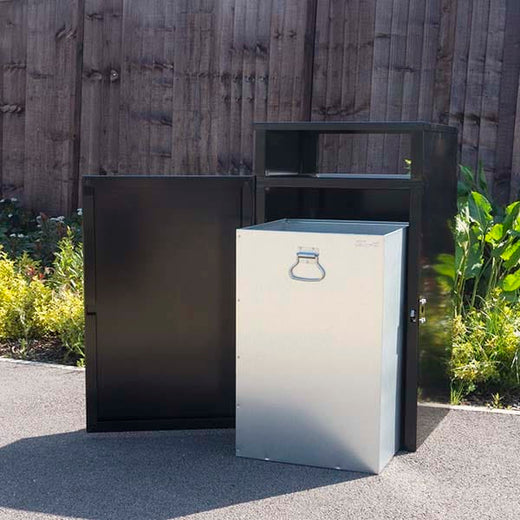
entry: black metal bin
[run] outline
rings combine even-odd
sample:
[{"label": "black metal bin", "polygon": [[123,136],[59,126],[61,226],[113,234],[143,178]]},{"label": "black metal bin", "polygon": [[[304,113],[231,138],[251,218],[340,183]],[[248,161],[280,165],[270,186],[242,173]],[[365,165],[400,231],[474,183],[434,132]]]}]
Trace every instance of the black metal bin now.
[{"label": "black metal bin", "polygon": [[[456,212],[456,180],[457,134],[455,128],[419,122],[381,123],[301,123],[260,123],[255,125],[255,163],[253,176],[87,176],[84,180],[84,211],[87,378],[87,427],[89,431],[144,429],[233,427],[235,399],[235,229],[248,225],[285,218],[300,218],[403,221],[410,222],[407,251],[405,363],[402,448],[414,451],[439,420],[439,409],[418,405],[418,392],[423,400],[443,398],[449,392],[443,366],[450,339],[451,299],[434,275],[438,254],[453,254],[453,239],[448,225]],[[410,136],[411,170],[404,174],[317,174],[319,135],[332,134],[402,134]]]}]

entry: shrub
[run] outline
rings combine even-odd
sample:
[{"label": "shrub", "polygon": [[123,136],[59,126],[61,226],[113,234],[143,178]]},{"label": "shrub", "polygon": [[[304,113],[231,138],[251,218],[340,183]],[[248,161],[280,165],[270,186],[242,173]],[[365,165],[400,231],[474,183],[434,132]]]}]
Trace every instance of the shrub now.
[{"label": "shrub", "polygon": [[480,309],[472,308],[468,309],[464,316],[456,315],[454,325],[454,339],[450,367],[455,387],[463,390],[465,394],[480,388],[495,388],[504,391],[508,391],[520,389],[520,373],[518,363],[520,351],[520,313],[517,305],[512,305],[505,300],[498,290],[494,292],[489,298],[483,301]]},{"label": "shrub", "polygon": [[455,285],[455,296],[457,311],[460,315],[465,307],[470,308],[478,306],[480,299],[488,299],[498,289],[511,301],[517,301],[520,284],[520,202],[515,202],[504,208],[494,209],[488,199],[479,192],[471,192],[468,197],[459,201],[459,210],[455,222],[455,240],[456,244],[455,267],[456,276]]},{"label": "shrub", "polygon": [[24,253],[18,261],[11,260],[4,251],[0,251],[0,339],[28,339],[36,337],[43,333],[42,325],[39,320],[36,309],[46,305],[51,297],[51,291],[45,284],[37,265]]},{"label": "shrub", "polygon": [[83,257],[81,243],[81,209],[72,217],[49,217],[41,213],[37,216],[22,209],[16,199],[1,199],[0,204],[0,340],[19,340],[25,342],[30,339],[57,338],[81,365],[84,355],[83,276]]},{"label": "shrub", "polygon": [[53,291],[52,298],[44,305],[37,310],[38,319],[41,324],[43,334],[53,337],[58,337],[63,345],[67,348],[68,352],[78,358],[79,364],[83,364],[84,352],[84,317],[83,300],[82,295],[67,288],[62,288],[57,291]]},{"label": "shrub", "polygon": [[452,401],[458,402],[464,396],[474,391],[488,391],[492,389],[507,391],[520,389],[518,361],[520,345],[520,202],[515,202],[505,207],[494,205],[490,200],[483,170],[480,164],[477,173],[461,166],[462,181],[459,185],[458,213],[455,220],[454,231],[456,250],[455,258],[450,260],[447,254],[439,257],[436,270],[443,283],[452,282],[455,303],[454,339],[449,368],[452,384]]},{"label": "shrub", "polygon": [[52,265],[60,240],[71,233],[76,244],[81,241],[81,223],[82,213],[80,209],[70,217],[50,217],[42,213],[36,215],[23,209],[17,199],[0,199],[0,244],[11,259],[15,259],[25,252],[45,267]]},{"label": "shrub", "polygon": [[57,336],[65,347],[82,362],[84,357],[84,319],[83,296],[83,255],[81,246],[74,242],[73,233],[70,229],[66,236],[59,241],[51,272],[47,282],[51,290],[51,297],[36,311],[44,333],[49,336]]},{"label": "shrub", "polygon": [[68,289],[76,293],[83,293],[83,251],[81,245],[76,242],[73,230],[69,228],[66,235],[58,242],[52,265],[52,270],[49,279],[50,284],[55,288],[60,289]]}]

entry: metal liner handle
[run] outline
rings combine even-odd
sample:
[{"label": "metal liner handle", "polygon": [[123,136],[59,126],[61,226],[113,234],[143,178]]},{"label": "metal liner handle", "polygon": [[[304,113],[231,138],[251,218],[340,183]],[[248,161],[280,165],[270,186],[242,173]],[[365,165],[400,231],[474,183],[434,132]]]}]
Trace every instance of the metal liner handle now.
[{"label": "metal liner handle", "polygon": [[[319,253],[312,251],[300,251],[296,253],[297,257],[296,261],[289,270],[289,274],[290,278],[297,281],[310,282],[320,282],[325,278],[326,274],[325,270],[322,266],[319,261]],[[315,264],[319,271],[320,275],[317,277],[304,277],[298,276],[294,274],[294,270],[299,264],[301,259],[314,260]]]}]

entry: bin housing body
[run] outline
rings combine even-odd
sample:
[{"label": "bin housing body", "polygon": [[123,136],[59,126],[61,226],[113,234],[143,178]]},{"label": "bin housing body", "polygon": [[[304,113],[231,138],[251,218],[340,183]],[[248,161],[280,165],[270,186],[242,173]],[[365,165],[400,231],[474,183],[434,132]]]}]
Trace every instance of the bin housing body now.
[{"label": "bin housing body", "polygon": [[[143,430],[189,428],[234,427],[235,414],[235,235],[237,228],[283,219],[321,219],[408,222],[406,276],[406,320],[404,331],[401,449],[414,451],[448,411],[417,401],[443,401],[449,398],[449,383],[445,368],[449,353],[452,310],[449,286],[441,281],[436,265],[439,258],[447,258],[455,252],[450,225],[456,212],[457,156],[457,129],[423,122],[324,122],[256,123],[253,175],[213,176],[191,176],[93,175],[83,177],[87,408],[87,431]],[[410,171],[405,174],[326,173],[318,171],[319,155],[330,153],[317,145],[322,137],[330,134],[367,140],[378,134],[406,137],[410,143]]]},{"label": "bin housing body", "polygon": [[[240,456],[349,470],[379,473],[399,447],[401,357],[403,337],[404,224],[337,221],[282,220],[237,230],[237,378],[236,453]],[[305,256],[310,251],[318,257]]]}]

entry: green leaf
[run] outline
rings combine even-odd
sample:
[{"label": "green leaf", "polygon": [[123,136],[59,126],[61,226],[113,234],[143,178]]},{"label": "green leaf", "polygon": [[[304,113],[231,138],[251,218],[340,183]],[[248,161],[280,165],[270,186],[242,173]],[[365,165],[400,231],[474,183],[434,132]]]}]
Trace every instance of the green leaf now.
[{"label": "green leaf", "polygon": [[513,291],[511,292],[503,292],[502,295],[505,300],[506,301],[510,303],[514,304],[518,303],[518,291]]},{"label": "green leaf", "polygon": [[507,248],[511,246],[511,240],[506,240],[499,243],[493,244],[493,245],[490,251],[490,255],[495,258],[502,257],[502,255]]},{"label": "green leaf", "polygon": [[481,229],[484,230],[487,228],[492,221],[491,213],[492,209],[491,205],[487,199],[481,194],[477,192],[472,192],[468,199],[469,215],[472,220],[480,225]]},{"label": "green leaf", "polygon": [[456,246],[455,257],[455,269],[456,273],[458,273],[462,274],[462,271],[465,258],[464,250],[460,247]]},{"label": "green leaf", "polygon": [[507,292],[515,291],[520,288],[520,269],[512,273],[507,275],[503,280],[501,285],[503,290]]},{"label": "green leaf", "polygon": [[471,222],[470,227],[470,235],[474,240],[481,241],[485,238],[484,237],[485,228],[482,228],[480,224],[476,222]]},{"label": "green leaf", "polygon": [[485,240],[489,243],[494,244],[498,243],[502,238],[504,234],[503,224],[499,223],[498,223],[493,226],[485,236]]},{"label": "green leaf", "polygon": [[505,209],[505,217],[502,224],[503,224],[504,233],[506,233],[513,228],[515,228],[516,221],[520,212],[520,200],[509,205]]},{"label": "green leaf", "polygon": [[509,260],[515,253],[519,248],[520,250],[520,241],[515,241],[508,245],[500,256],[503,260]]},{"label": "green leaf", "polygon": [[520,241],[515,241],[507,247],[501,255],[500,255],[503,260],[505,260],[504,265],[505,269],[509,269],[516,266],[520,260]]},{"label": "green leaf", "polygon": [[460,181],[457,184],[457,195],[459,198],[463,198],[468,196],[471,190],[470,189],[466,184]]},{"label": "green leaf", "polygon": [[483,265],[483,259],[481,254],[480,245],[479,243],[474,243],[469,246],[466,264],[464,272],[464,278],[469,279],[474,278],[478,274],[481,269]]},{"label": "green leaf", "polygon": [[470,186],[470,188],[474,187],[475,185],[474,173],[473,172],[470,168],[463,165],[459,165],[460,169],[463,179],[464,182]]},{"label": "green leaf", "polygon": [[480,190],[485,193],[487,193],[488,188],[487,183],[487,181],[482,161],[480,160],[479,159],[478,166],[478,173],[477,177]]}]

